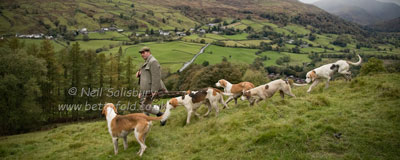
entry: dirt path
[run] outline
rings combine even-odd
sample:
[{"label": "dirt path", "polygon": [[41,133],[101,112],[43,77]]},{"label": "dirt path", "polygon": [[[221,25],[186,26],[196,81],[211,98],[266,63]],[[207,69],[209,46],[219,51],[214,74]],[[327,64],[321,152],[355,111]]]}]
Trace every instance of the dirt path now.
[{"label": "dirt path", "polygon": [[185,69],[191,64],[192,64],[199,55],[203,53],[206,48],[211,44],[209,42],[208,44],[201,48],[201,50],[189,61],[184,64],[182,68],[177,71],[180,72],[181,72]]}]

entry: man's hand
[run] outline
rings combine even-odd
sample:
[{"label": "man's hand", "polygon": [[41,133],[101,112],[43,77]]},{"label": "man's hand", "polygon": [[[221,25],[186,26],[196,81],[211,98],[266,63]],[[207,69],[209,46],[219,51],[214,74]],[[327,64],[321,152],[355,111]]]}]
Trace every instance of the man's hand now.
[{"label": "man's hand", "polygon": [[136,76],[138,79],[141,74],[141,71],[139,71],[141,70],[137,71]]}]

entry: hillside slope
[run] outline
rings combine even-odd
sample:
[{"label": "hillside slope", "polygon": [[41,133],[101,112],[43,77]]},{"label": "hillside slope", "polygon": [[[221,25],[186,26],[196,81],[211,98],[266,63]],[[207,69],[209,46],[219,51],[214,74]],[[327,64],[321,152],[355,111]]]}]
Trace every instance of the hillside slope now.
[{"label": "hillside slope", "polygon": [[[148,147],[143,156],[144,159],[336,159],[340,158],[357,159],[400,159],[400,83],[400,74],[381,74],[372,76],[358,77],[351,82],[345,82],[340,80],[332,82],[330,88],[324,89],[323,85],[319,85],[310,95],[306,93],[306,87],[292,89],[298,98],[286,98],[282,101],[278,94],[266,102],[262,102],[259,106],[249,107],[243,102],[236,106],[230,103],[230,109],[222,110],[218,117],[212,116],[200,119],[194,118],[189,126],[183,126],[186,114],[182,106],[174,110],[166,126],[160,127],[158,122],[155,122],[146,142]],[[111,139],[108,133],[105,119],[95,122],[89,122],[66,125],[50,130],[0,138],[0,159],[127,159],[138,158],[136,153],[140,147],[132,135],[128,137],[129,149],[123,152],[122,142],[119,143],[121,151],[114,157]],[[204,108],[200,112],[205,112]]]},{"label": "hillside slope", "polygon": [[[0,30],[0,34],[23,33],[41,33],[56,32],[86,28],[90,31],[97,30],[103,27],[117,26],[126,30],[138,30],[143,31],[147,28],[170,30],[179,29],[179,30],[193,28],[197,25],[209,23],[218,18],[231,21],[238,18],[243,19],[249,17],[257,19],[271,20],[277,23],[283,24],[292,23],[301,24],[305,26],[310,25],[324,32],[359,33],[363,31],[356,25],[344,21],[314,6],[301,3],[296,0],[248,0],[244,1],[238,0],[218,0],[220,1],[206,0],[195,1],[189,0],[156,0],[152,1],[144,0],[76,0],[71,1],[53,0],[29,1],[31,0],[7,0],[0,3],[0,19],[1,25]],[[263,19],[261,15],[269,15]]]},{"label": "hillside slope", "polygon": [[371,25],[369,26],[379,31],[396,32],[400,32],[400,17],[387,21]]}]

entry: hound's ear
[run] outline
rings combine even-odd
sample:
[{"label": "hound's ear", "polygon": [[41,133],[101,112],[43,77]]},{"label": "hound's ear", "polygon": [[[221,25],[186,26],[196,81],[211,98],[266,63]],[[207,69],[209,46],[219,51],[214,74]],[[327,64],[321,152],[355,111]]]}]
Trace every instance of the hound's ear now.
[{"label": "hound's ear", "polygon": [[223,86],[226,87],[227,85],[226,84],[226,80],[225,79],[221,79],[220,81],[219,79],[219,83]]},{"label": "hound's ear", "polygon": [[316,72],[313,70],[310,75],[310,76],[313,82],[317,77]]},{"label": "hound's ear", "polygon": [[269,87],[269,85],[267,85],[266,84],[265,89],[268,89]]},{"label": "hound's ear", "polygon": [[172,105],[174,108],[178,106],[178,102],[176,98],[172,98],[169,102],[171,106]]},{"label": "hound's ear", "polygon": [[332,70],[336,70],[335,69],[339,68],[339,65],[337,64],[331,64],[333,65],[329,68]]},{"label": "hound's ear", "polygon": [[115,106],[113,104],[112,106],[116,114],[118,113],[118,112]]},{"label": "hound's ear", "polygon": [[331,64],[333,65],[329,68],[332,70],[333,70],[337,67],[336,66],[335,64]]},{"label": "hound's ear", "polygon": [[106,106],[104,106],[102,112],[103,115],[106,115]]}]

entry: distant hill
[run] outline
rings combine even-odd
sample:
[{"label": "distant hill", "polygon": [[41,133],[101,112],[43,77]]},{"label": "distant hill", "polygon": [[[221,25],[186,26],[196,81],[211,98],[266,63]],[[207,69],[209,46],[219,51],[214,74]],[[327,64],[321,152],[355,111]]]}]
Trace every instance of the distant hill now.
[{"label": "distant hill", "polygon": [[385,2],[389,2],[394,3],[400,6],[400,1],[398,0],[379,0],[377,1]]},{"label": "distant hill", "polygon": [[379,31],[396,32],[400,32],[400,17],[387,21],[371,25],[369,26],[372,27],[374,29],[375,29]]},{"label": "distant hill", "polygon": [[103,27],[117,26],[126,30],[135,30],[143,31],[147,29],[154,29],[173,30],[175,29],[184,30],[209,23],[216,22],[221,19],[231,21],[235,19],[241,19],[250,18],[268,21],[284,26],[290,23],[299,24],[305,26],[312,26],[324,33],[352,33],[357,34],[363,32],[358,26],[344,21],[312,5],[304,4],[295,0],[265,0],[261,1],[255,0],[220,0],[216,1],[210,0],[154,0],[150,1],[146,0],[98,0],[94,1],[80,0],[71,1],[57,0],[5,0],[0,3],[1,12],[0,13],[0,34],[13,33],[39,33],[58,32],[61,30],[74,30],[85,28],[89,30],[98,30]]},{"label": "distant hill", "polygon": [[327,11],[328,12],[337,15],[342,18],[363,25],[367,25],[389,20],[400,17],[400,7],[394,3],[375,1],[377,0],[321,0],[312,4],[316,6]]}]

